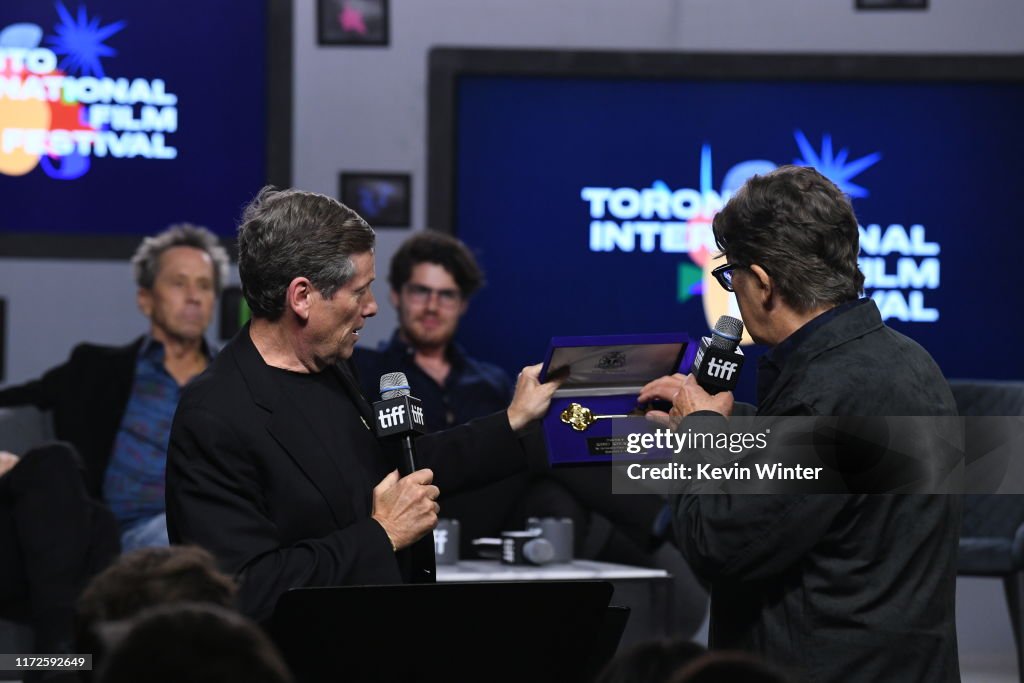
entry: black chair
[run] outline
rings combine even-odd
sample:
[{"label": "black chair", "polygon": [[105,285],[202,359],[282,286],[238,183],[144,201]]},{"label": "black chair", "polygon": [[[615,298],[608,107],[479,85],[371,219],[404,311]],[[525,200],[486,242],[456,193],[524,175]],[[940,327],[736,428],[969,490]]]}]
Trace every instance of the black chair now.
[{"label": "black chair", "polygon": [[[1024,683],[1024,636],[1022,626],[1024,615],[1024,495],[996,494],[966,494],[964,501],[958,561],[958,576],[1002,578],[1014,635],[1020,680]],[[965,417],[992,416],[1024,416],[1024,382],[966,381],[950,381],[960,414]],[[986,456],[1006,442],[993,433],[991,422],[965,420],[965,448],[968,459]],[[1012,454],[1024,458],[1024,453]]]}]

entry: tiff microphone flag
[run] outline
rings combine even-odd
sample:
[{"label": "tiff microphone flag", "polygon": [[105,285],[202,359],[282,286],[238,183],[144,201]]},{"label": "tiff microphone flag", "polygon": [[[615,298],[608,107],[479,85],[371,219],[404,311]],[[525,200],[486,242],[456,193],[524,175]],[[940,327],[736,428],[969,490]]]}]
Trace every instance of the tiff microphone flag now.
[{"label": "tiff microphone flag", "polygon": [[[425,432],[425,423],[421,401],[410,395],[410,389],[406,374],[399,372],[383,374],[380,381],[381,400],[373,404],[374,421],[377,435],[382,438],[397,438],[401,440],[402,452],[398,469],[403,478],[417,469],[413,437]],[[413,564],[411,578],[412,583],[431,583],[435,582],[436,568],[435,550],[432,535],[428,533],[410,546]]]},{"label": "tiff microphone flag", "polygon": [[743,324],[739,319],[724,315],[719,318],[710,336],[701,337],[699,348],[690,372],[696,379],[699,385],[711,394],[733,390],[737,385],[741,368],[745,357],[738,347],[743,332]]}]

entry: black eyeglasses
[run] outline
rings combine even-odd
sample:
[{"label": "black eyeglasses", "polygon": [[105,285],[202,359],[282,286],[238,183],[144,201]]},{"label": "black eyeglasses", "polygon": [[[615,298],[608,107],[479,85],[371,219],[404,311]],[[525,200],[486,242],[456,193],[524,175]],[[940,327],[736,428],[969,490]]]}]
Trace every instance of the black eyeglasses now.
[{"label": "black eyeglasses", "polygon": [[711,273],[725,290],[730,292],[734,292],[733,281],[733,275],[735,270],[744,267],[737,264],[727,263],[712,270]]}]

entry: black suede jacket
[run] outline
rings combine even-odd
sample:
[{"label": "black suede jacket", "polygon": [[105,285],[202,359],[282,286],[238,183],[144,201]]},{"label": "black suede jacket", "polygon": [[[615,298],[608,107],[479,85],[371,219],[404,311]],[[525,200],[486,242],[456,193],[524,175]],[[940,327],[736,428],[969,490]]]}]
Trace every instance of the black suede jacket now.
[{"label": "black suede jacket", "polygon": [[[712,585],[710,643],[713,647],[754,651],[810,682],[959,682],[954,609],[960,497],[953,495],[683,495],[676,499],[676,530],[680,547],[696,573]],[[871,301],[836,314],[792,349],[758,408],[758,415],[885,416],[915,415],[928,416],[957,415],[952,394],[936,363],[920,345],[885,326]]]}]

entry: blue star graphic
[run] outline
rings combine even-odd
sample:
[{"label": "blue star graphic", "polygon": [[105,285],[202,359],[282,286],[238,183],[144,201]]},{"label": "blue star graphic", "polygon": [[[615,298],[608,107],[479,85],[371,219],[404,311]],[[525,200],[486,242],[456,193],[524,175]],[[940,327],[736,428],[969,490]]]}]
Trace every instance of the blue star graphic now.
[{"label": "blue star graphic", "polygon": [[833,155],[832,139],[830,134],[826,133],[822,135],[822,147],[819,155],[801,130],[796,130],[793,135],[804,158],[793,161],[797,165],[813,167],[837,185],[841,190],[852,198],[868,197],[869,193],[867,189],[851,182],[851,179],[879,161],[882,157],[881,153],[876,152],[847,163],[849,152],[848,148],[842,148],[837,154]]},{"label": "blue star graphic", "polygon": [[56,36],[48,38],[49,44],[53,46],[54,52],[63,56],[59,64],[60,68],[67,72],[81,75],[103,77],[104,73],[100,58],[114,56],[118,54],[116,50],[104,44],[105,40],[123,29],[126,24],[123,20],[101,27],[99,17],[88,18],[84,5],[78,7],[77,17],[73,18],[62,2],[56,2],[56,9],[61,21],[54,28]]}]

